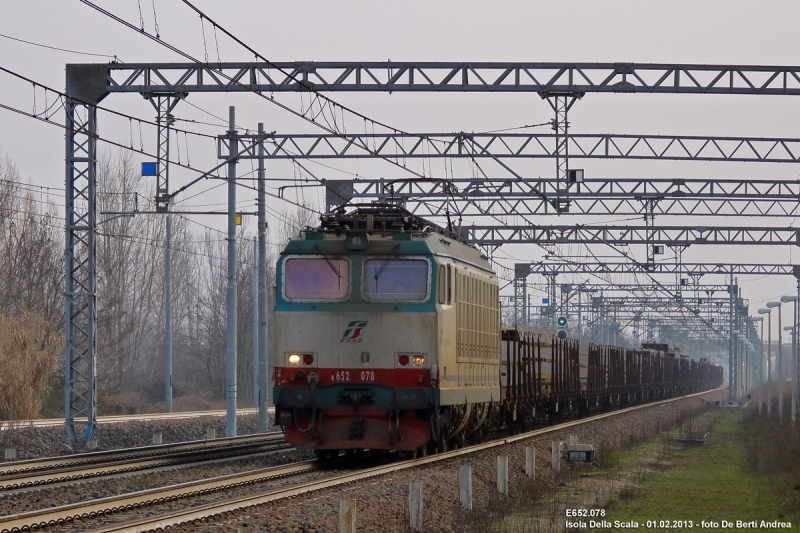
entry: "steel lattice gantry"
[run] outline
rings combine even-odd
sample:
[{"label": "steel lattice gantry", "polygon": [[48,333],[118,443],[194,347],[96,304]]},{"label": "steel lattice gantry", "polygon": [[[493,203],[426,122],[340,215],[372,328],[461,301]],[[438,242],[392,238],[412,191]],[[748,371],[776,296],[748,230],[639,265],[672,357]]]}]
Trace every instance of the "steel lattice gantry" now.
[{"label": "steel lattice gantry", "polygon": [[262,93],[315,90],[325,92],[522,92],[543,94],[554,93],[642,93],[800,95],[800,66],[780,66],[612,63],[500,62],[310,62],[241,63],[215,63],[212,68],[197,64],[165,64],[121,63],[105,65],[83,65],[104,74],[108,92],[257,92]]},{"label": "steel lattice gantry", "polygon": [[[401,161],[405,159],[464,158],[487,158],[499,161],[515,159],[554,159],[559,157],[559,135],[551,133],[473,133],[457,132],[381,133],[350,133],[337,134],[273,134],[268,136],[266,159],[339,159],[377,157]],[[800,163],[800,139],[792,138],[739,137],[727,136],[685,136],[570,133],[568,139],[569,159],[620,159]],[[221,136],[218,140],[218,153],[220,157],[228,153],[227,140]],[[242,155],[242,159],[255,159],[259,157],[254,146]],[[241,135],[241,139],[258,138],[254,135]],[[503,165],[515,177],[522,178],[511,169]]]},{"label": "steel lattice gantry", "polygon": [[591,274],[595,275],[647,273],[656,274],[683,274],[691,276],[704,275],[793,275],[793,265],[787,264],[726,264],[659,262],[649,265],[644,263],[594,260],[590,258],[581,258],[574,261],[546,261],[532,262],[528,273],[549,276],[561,274]]},{"label": "steel lattice gantry", "polygon": [[705,285],[664,283],[665,284],[647,283],[636,284],[626,283],[617,283],[613,282],[603,283],[602,282],[592,283],[570,284],[573,291],[580,291],[585,294],[590,295],[602,290],[609,293],[620,292],[668,293],[673,294],[678,294],[682,292],[691,292],[698,291],[701,293],[713,293],[723,292],[727,293],[728,289],[728,285],[716,284]]},{"label": "steel lattice gantry", "polygon": [[[65,308],[66,345],[65,350],[65,417],[67,421],[66,429],[70,443],[87,442],[92,436],[96,426],[96,345],[97,341],[96,318],[96,239],[97,217],[96,207],[97,193],[96,166],[97,161],[96,130],[96,107],[76,104],[73,100],[66,100],[66,193]],[[85,420],[84,424],[77,424],[76,420]]]},{"label": "steel lattice gantry", "polygon": [[800,245],[798,229],[793,228],[745,227],[702,227],[668,226],[661,227],[560,225],[556,226],[502,226],[498,225],[490,226],[475,225],[462,228],[462,232],[466,231],[470,242],[483,246],[499,246],[503,244],[609,244],[628,245],[657,243],[673,246],[736,244],[745,245]]},{"label": "steel lattice gantry", "polygon": [[[800,212],[800,180],[776,180],[767,178],[757,180],[730,179],[640,178],[585,179],[570,192],[571,213],[579,215],[645,215],[650,204],[654,215],[727,216],[749,216],[796,217]],[[411,177],[404,179],[325,180],[327,208],[332,208],[354,198],[371,201],[400,203],[419,216],[442,216],[448,208],[472,218],[499,215],[539,215],[556,213],[557,181],[552,179],[482,178],[451,178],[447,180],[426,180]]]},{"label": "steel lattice gantry", "polygon": [[[74,448],[82,447],[92,437],[96,424],[96,265],[95,261],[97,104],[110,93],[175,96],[199,92],[253,92],[257,93],[322,91],[423,92],[518,92],[539,94],[543,98],[574,98],[589,93],[635,93],[800,95],[800,67],[772,66],[606,63],[430,63],[354,62],[220,63],[212,67],[194,64],[125,64],[115,63],[67,65],[66,72],[66,238],[66,400],[65,413],[67,433]],[[485,136],[461,133],[444,135],[445,145],[424,155],[418,134],[405,139],[369,139],[378,155],[400,157],[432,157],[438,153],[450,157],[460,151],[469,157],[525,157],[622,157],[752,161],[798,162],[800,141],[793,139],[761,139],[694,137],[587,135],[551,136]],[[299,148],[293,156],[326,146],[330,157],[348,157],[354,141],[344,135],[326,139],[309,137],[309,150],[285,142],[272,153],[284,153]],[[557,183],[557,190],[564,204],[574,189]]]}]

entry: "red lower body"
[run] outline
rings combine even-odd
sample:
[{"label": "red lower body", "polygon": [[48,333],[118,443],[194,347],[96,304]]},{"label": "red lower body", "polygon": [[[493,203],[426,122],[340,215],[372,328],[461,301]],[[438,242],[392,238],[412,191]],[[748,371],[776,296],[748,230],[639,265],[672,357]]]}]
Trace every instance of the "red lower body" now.
[{"label": "red lower body", "polygon": [[[290,425],[284,425],[286,440],[298,449],[377,449],[414,450],[429,442],[431,430],[429,421],[417,419],[413,411],[406,411],[398,418],[397,411],[391,411],[385,407],[361,407],[357,408],[340,406],[326,408],[322,417],[318,415],[311,425],[311,411],[307,409],[300,409]],[[308,431],[300,431],[306,429],[312,426]]]}]

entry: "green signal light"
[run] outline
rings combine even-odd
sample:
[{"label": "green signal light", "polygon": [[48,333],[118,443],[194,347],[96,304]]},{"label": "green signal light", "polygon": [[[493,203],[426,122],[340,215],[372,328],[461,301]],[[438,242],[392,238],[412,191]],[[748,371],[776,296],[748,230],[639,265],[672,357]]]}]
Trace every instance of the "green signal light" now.
[{"label": "green signal light", "polygon": [[567,325],[567,318],[562,316],[563,317],[558,317],[557,322],[558,326],[563,327]]}]

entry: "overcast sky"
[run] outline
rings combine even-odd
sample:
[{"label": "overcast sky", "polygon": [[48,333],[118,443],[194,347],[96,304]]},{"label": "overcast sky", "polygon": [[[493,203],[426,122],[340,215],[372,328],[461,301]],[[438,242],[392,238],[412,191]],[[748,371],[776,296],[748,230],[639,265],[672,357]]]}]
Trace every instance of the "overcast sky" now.
[{"label": "overcast sky", "polygon": [[[271,60],[516,61],[630,62],[797,65],[800,53],[799,2],[674,1],[400,2],[348,1],[318,2],[221,1],[197,0],[198,7]],[[571,132],[600,133],[772,136],[800,138],[800,98],[785,97],[588,94],[570,113]],[[550,107],[535,94],[335,94],[331,97],[378,120],[409,131],[484,131],[550,121]],[[0,34],[54,47],[114,56],[125,62],[181,62],[185,60],[75,0],[5,0],[0,3]],[[179,0],[100,0],[96,3],[138,26],[142,17],[146,31],[153,31],[156,19],[162,38],[196,57],[244,62],[253,59],[246,51],[211,28]],[[0,110],[0,148],[16,163],[27,181],[61,189],[64,178],[64,146],[62,130]],[[797,165],[583,160],[581,164],[591,177],[718,177],[798,179]],[[254,95],[194,94],[174,112],[181,119],[220,123],[208,113],[226,118],[228,105],[236,105],[239,127],[254,129],[259,121],[280,133],[312,132],[309,126]],[[65,63],[106,62],[110,58],[86,56],[40,48],[1,37],[2,66],[62,90]],[[684,261],[800,262],[800,250],[774,247],[694,247],[684,252]],[[740,283],[753,312],[765,301],[794,290],[794,278],[741,278]],[[34,106],[32,87],[1,74],[0,102],[27,110]],[[110,95],[103,105],[152,121],[152,107],[138,95]],[[786,226],[794,220],[723,220],[659,217],[657,224],[716,225],[726,224]],[[140,141],[128,122],[102,118],[101,135],[125,144]],[[338,168],[373,177],[398,175],[387,163],[329,162]],[[192,166],[206,169],[216,164],[212,143],[188,140]],[[496,254],[506,264],[542,256],[535,246],[513,246]],[[217,188],[184,204],[224,207],[224,188]],[[530,177],[554,175],[554,161],[519,164]],[[273,164],[267,173],[290,178],[296,170],[289,165]],[[194,174],[173,169],[172,188],[188,182]],[[318,177],[340,178],[342,173],[309,164]],[[297,110],[301,105],[299,95],[281,94],[278,99]],[[155,151],[154,133],[145,129],[142,140],[147,150]],[[224,128],[192,124],[191,129],[219,135]],[[240,192],[242,208],[254,207],[254,194]],[[541,224],[568,223],[574,219],[536,219]],[[305,200],[321,203],[321,195],[307,190]],[[221,228],[224,221],[219,218],[202,222]],[[432,162],[432,172],[442,174],[441,162]],[[279,211],[289,208],[276,200],[270,206]],[[44,94],[38,92],[36,106],[41,112]],[[456,174],[469,172],[467,165],[456,167]],[[644,248],[633,250],[643,260]],[[205,183],[196,192],[216,185]]]}]

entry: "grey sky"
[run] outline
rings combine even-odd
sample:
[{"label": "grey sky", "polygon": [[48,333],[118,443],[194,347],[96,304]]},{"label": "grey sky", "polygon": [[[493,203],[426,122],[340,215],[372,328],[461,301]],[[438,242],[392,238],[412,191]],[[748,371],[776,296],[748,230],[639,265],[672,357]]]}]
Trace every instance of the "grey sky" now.
[{"label": "grey sky", "polygon": [[[557,61],[750,64],[798,65],[800,4],[793,2],[685,1],[393,2],[221,1],[197,0],[198,6],[271,60]],[[800,99],[788,97],[617,95],[589,95],[575,105],[570,115],[572,132],[655,134],[709,134],[800,137]],[[482,131],[548,121],[551,108],[536,95],[452,94],[336,94],[331,97],[379,120],[410,131]],[[184,60],[74,0],[3,0],[0,4],[0,33],[61,48],[118,55],[124,62],[180,62]],[[249,61],[250,55],[205,24],[206,49],[199,19],[180,0],[97,0],[101,6],[138,25],[140,4],[146,30],[152,31],[154,6],[162,38],[197,57],[219,58],[223,61]],[[36,184],[63,187],[63,131],[0,110],[0,147],[17,163],[24,177]],[[629,176],[702,177],[707,175],[756,178],[767,175],[797,180],[797,165],[605,161],[583,161],[588,176]],[[228,105],[236,105],[240,126],[254,129],[260,120],[271,130],[288,133],[314,130],[253,95],[193,95],[175,111],[178,118],[215,121],[187,103],[226,117]],[[57,88],[64,88],[64,63],[103,62],[103,58],[94,58],[42,49],[0,38],[3,66]],[[692,247],[684,253],[684,261],[790,262],[800,260],[800,251],[767,247]],[[745,297],[751,298],[751,308],[795,289],[793,278],[741,279]],[[30,110],[34,102],[31,87],[2,75],[0,102]],[[152,121],[153,108],[137,95],[112,95],[102,104]],[[367,176],[396,176],[398,172],[384,163],[349,162],[331,164]],[[131,136],[128,122],[103,118],[100,134],[127,145]],[[192,165],[205,169],[215,164],[212,146],[190,139],[189,148]],[[554,174],[553,161],[523,163],[518,166],[532,177]],[[536,247],[510,247],[497,257],[536,258],[542,254]],[[661,216],[659,224],[731,224],[731,219],[695,221]],[[222,188],[191,200],[193,205],[223,203]],[[794,222],[787,219],[754,221],[747,219],[735,223],[782,225]],[[275,176],[292,176],[290,165],[276,165],[268,170]],[[191,172],[173,171],[173,187],[191,179]],[[312,164],[308,166],[320,177],[341,177],[334,172]],[[279,95],[280,101],[299,109],[298,95]],[[144,131],[145,149],[155,150],[153,132]],[[242,205],[253,206],[253,194],[241,192]],[[222,129],[192,125],[192,129],[218,134]],[[455,166],[456,173],[470,172],[466,165]],[[222,220],[202,220],[221,228]],[[44,103],[39,92],[36,104],[39,111]],[[552,217],[539,223],[556,223]]]}]

